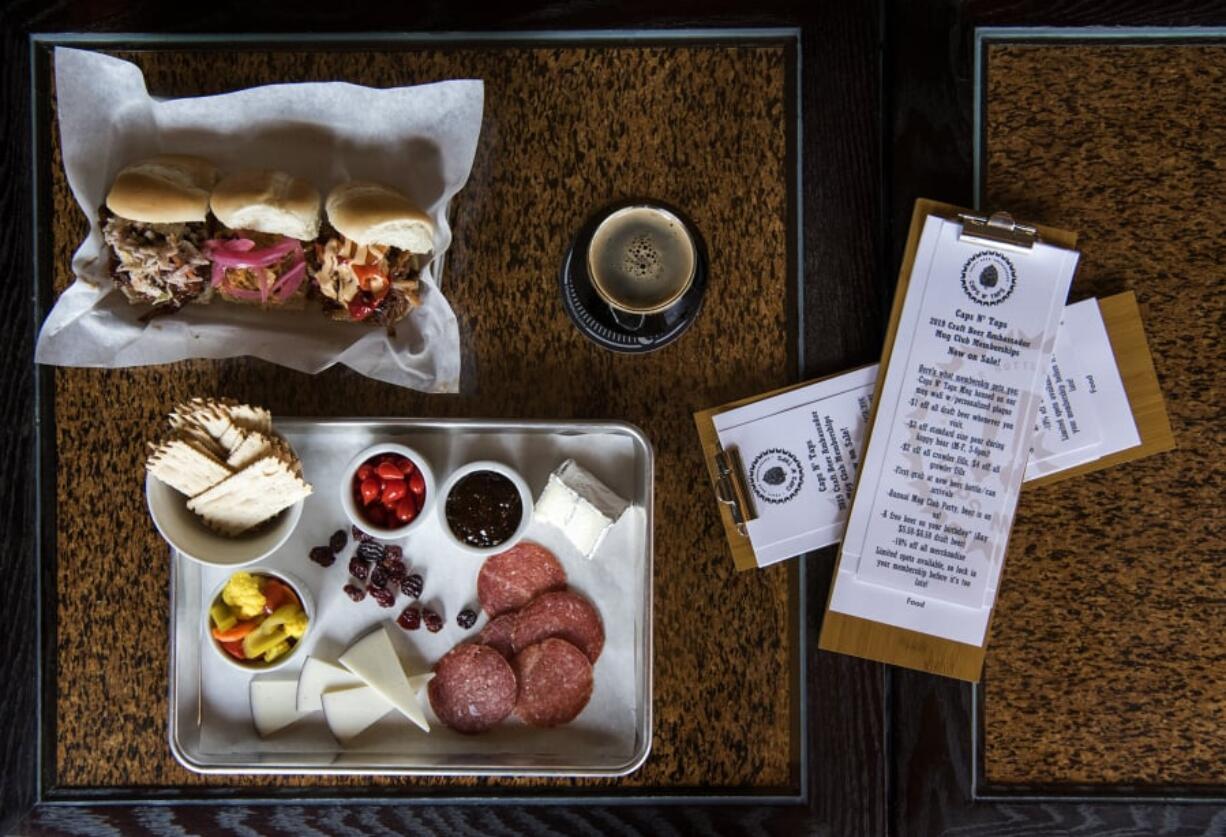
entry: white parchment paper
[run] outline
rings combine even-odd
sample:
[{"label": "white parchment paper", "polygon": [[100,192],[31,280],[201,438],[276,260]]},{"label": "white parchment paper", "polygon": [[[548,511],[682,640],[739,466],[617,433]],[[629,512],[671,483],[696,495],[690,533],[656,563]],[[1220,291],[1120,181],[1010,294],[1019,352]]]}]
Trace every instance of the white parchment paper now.
[{"label": "white parchment paper", "polygon": [[313,595],[317,616],[298,656],[284,668],[259,677],[296,680],[307,653],[333,662],[352,642],[386,621],[408,674],[424,672],[457,643],[474,637],[489,620],[483,613],[472,630],[459,628],[455,616],[466,606],[481,614],[475,582],[483,559],[461,553],[445,539],[438,509],[402,542],[407,563],[425,579],[421,603],[439,610],[447,623],[441,632],[405,631],[392,622],[412,600],[400,593],[393,608],[383,609],[370,598],[355,604],[343,592],[352,542],[331,568],[321,568],[306,557],[312,545],[325,544],[335,528],[349,528],[339,501],[339,483],[350,458],[372,443],[395,440],[416,450],[431,464],[438,484],[454,469],[474,459],[497,459],[518,468],[537,497],[552,469],[572,457],[632,503],[590,559],[585,558],[554,527],[534,521],[526,537],[552,549],[567,572],[570,587],[588,597],[601,613],[607,640],[595,667],[592,700],[572,723],[553,729],[533,729],[512,718],[483,735],[460,735],[437,722],[423,691],[422,702],[433,729],[427,736],[395,710],[343,748],[330,736],[322,713],[315,713],[266,740],[257,735],[250,716],[249,676],[224,663],[205,643],[204,621],[210,599],[232,571],[201,566],[179,557],[184,585],[176,594],[177,631],[181,631],[176,668],[179,718],[199,719],[197,730],[177,730],[180,740],[194,739],[187,754],[196,760],[258,764],[272,760],[284,767],[411,767],[464,765],[466,769],[547,764],[595,767],[623,764],[635,754],[638,729],[647,705],[649,663],[643,656],[645,607],[650,598],[645,567],[648,540],[633,438],[618,434],[487,433],[407,432],[397,436],[360,427],[300,433],[287,424],[283,432],[303,461],[305,476],[316,488],[290,541],[270,558],[249,569],[272,566],[299,579]]},{"label": "white parchment paper", "polygon": [[[339,362],[371,378],[424,391],[453,392],[459,388],[460,356],[457,319],[434,278],[433,268],[452,241],[446,206],[469,177],[482,124],[483,81],[459,80],[405,88],[375,89],[339,82],[268,85],[215,96],[162,100],[150,96],[141,71],[131,63],[85,50],[55,49],[57,103],[63,160],[69,186],[92,227],[72,259],[77,281],[63,293],[42,326],[36,350],[36,362],[61,366],[122,367],[164,363],[190,358],[219,358],[250,355],[312,374]],[[350,179],[375,180],[402,191],[428,212],[435,223],[435,261],[423,271],[422,304],[388,335],[384,329],[330,321],[317,310],[287,312],[224,304],[190,305],[175,315],[140,322],[148,307],[130,305],[109,279],[98,216],[113,178],[123,165],[156,153],[187,153],[211,158],[224,172],[256,167],[280,169],[311,180],[325,196],[332,186]]]}]

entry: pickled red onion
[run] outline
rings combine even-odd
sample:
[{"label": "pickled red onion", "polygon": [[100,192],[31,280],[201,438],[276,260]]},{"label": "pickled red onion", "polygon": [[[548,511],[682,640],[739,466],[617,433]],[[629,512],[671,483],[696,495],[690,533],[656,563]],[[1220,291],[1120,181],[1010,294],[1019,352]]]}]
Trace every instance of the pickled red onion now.
[{"label": "pickled red onion", "polygon": [[[281,301],[289,298],[298,289],[306,275],[305,257],[300,242],[286,237],[274,246],[255,250],[252,239],[212,239],[205,242],[204,251],[211,260],[211,284],[233,298],[266,302],[271,294]],[[226,271],[231,268],[257,269],[266,268],[278,262],[291,252],[295,256],[293,265],[270,287],[262,269],[257,273],[258,291],[234,287],[226,278]]]},{"label": "pickled red onion", "polygon": [[255,244],[248,239],[237,239],[230,241],[213,239],[205,242],[205,255],[215,263],[227,268],[235,267],[239,268],[268,267],[274,264],[290,252],[302,253],[301,243],[293,239],[285,238],[280,242],[270,247],[258,249],[251,249]]},{"label": "pickled red onion", "polygon": [[292,296],[301,285],[306,275],[306,265],[305,260],[300,258],[295,265],[282,276],[273,287],[272,293],[278,300],[283,301]]},{"label": "pickled red onion", "polygon": [[220,249],[236,253],[254,250],[255,244],[254,240],[243,238],[237,238],[235,239],[214,239],[206,240],[204,243],[206,249]]}]

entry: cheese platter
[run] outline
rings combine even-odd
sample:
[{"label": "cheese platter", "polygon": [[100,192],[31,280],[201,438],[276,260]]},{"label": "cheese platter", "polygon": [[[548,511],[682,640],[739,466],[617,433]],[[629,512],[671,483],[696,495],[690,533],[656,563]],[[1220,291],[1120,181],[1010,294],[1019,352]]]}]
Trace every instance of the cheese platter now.
[{"label": "cheese platter", "polygon": [[[212,564],[172,548],[169,739],[176,760],[199,773],[619,776],[633,771],[645,760],[651,745],[653,450],[639,430],[621,422],[379,419],[276,419],[275,429],[301,465],[301,480],[309,489],[293,532],[273,553],[248,565]],[[310,622],[301,615],[289,640],[291,661],[266,672],[263,659],[241,660],[244,608],[269,587],[260,576],[294,581],[289,597],[312,603]],[[394,519],[381,529],[369,518],[381,504],[389,516],[402,501],[397,449],[411,451],[416,468],[431,473],[430,493],[418,493],[411,526]],[[501,469],[479,469],[486,505],[464,498],[461,479],[435,497],[434,490],[472,463],[501,463]],[[456,538],[470,529],[500,541],[486,551],[460,548]],[[499,495],[504,470],[525,487],[526,508],[517,486]],[[546,515],[534,514],[537,497],[546,500]],[[374,494],[366,477],[382,483]],[[272,634],[257,652],[278,641]]]}]

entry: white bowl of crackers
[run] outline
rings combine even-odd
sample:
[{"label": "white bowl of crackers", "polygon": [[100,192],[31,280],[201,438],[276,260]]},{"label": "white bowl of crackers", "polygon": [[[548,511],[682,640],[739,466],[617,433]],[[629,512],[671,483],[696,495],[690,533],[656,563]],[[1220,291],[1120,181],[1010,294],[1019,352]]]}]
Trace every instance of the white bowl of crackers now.
[{"label": "white bowl of crackers", "polygon": [[226,400],[194,399],[176,407],[169,418],[169,432],[158,442],[150,444],[146,481],[147,503],[155,526],[165,540],[184,556],[205,564],[232,567],[254,563],[273,553],[287,541],[301,517],[304,500],[313,490],[303,479],[301,463],[287,442],[272,430],[271,415],[264,409]]}]

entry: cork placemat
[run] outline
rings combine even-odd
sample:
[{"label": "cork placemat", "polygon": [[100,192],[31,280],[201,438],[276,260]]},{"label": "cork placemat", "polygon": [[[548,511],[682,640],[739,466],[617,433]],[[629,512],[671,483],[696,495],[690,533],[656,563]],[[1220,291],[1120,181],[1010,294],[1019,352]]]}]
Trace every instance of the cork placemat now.
[{"label": "cork placemat", "polygon": [[984,773],[989,783],[1157,786],[1226,786],[1226,575],[1222,498],[1226,483],[1226,425],[1221,418],[1226,350],[1220,336],[1226,313],[1226,219],[1220,209],[1226,185],[1226,46],[1150,45],[991,45],[988,50],[984,163],[987,207],[1006,207],[1019,215],[1077,231],[1083,256],[1072,299],[1133,290],[1138,298],[1178,450],[1022,494],[985,668],[983,735]]},{"label": "cork placemat", "polygon": [[[177,765],[167,748],[167,550],[146,515],[142,487],[143,446],[174,402],[193,395],[228,395],[265,405],[277,416],[378,416],[619,418],[641,426],[657,453],[654,744],[645,767],[616,784],[629,788],[775,788],[793,781],[790,677],[788,571],[736,574],[723,553],[722,534],[689,420],[694,409],[787,382],[787,115],[784,48],[769,46],[554,47],[364,51],[145,50],[119,54],[143,67],[151,92],[165,96],[214,93],[269,82],[342,79],[381,87],[471,76],[486,80],[486,114],[471,180],[453,205],[454,238],[443,286],[460,320],[465,366],[460,396],[425,396],[372,381],[339,368],[311,377],[253,360],[199,361],[132,370],[56,370],[54,391],[58,536],[55,780],[63,787],[219,785],[471,786],[476,779],[214,777],[196,776]],[[686,209],[705,236],[711,258],[709,290],[701,317],[682,340],[650,356],[620,356],[597,349],[570,326],[557,292],[557,271],[570,238],[589,211],[614,199],[652,195]],[[86,228],[53,155],[50,224],[57,292],[70,283],[70,256]],[[601,781],[490,780],[513,788],[601,786]]]}]

